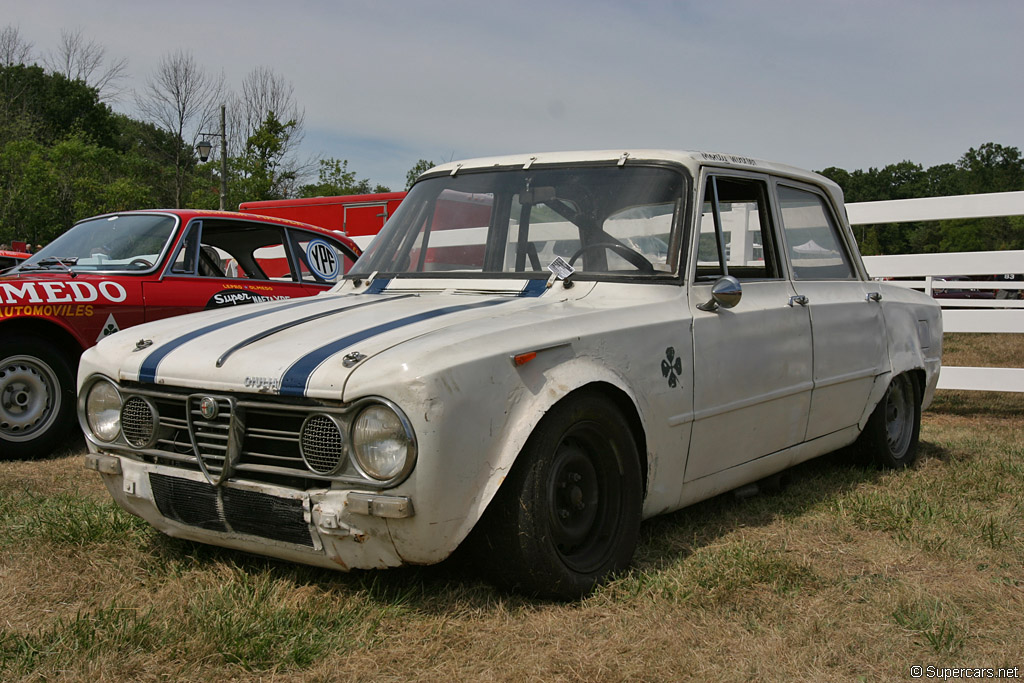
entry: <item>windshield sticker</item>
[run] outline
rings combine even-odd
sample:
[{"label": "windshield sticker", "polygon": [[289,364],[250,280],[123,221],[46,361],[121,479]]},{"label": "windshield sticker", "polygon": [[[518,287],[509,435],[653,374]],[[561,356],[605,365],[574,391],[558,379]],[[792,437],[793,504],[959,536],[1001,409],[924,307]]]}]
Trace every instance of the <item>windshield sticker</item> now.
[{"label": "windshield sticker", "polygon": [[97,342],[104,338],[119,331],[120,329],[112,312],[108,317],[100,333],[97,338]]},{"label": "windshield sticker", "polygon": [[324,280],[333,281],[339,275],[341,263],[334,248],[323,239],[313,239],[308,243],[306,250],[307,262],[314,274]]},{"label": "windshield sticker", "polygon": [[208,309],[212,309],[245,304],[289,299],[291,297],[284,295],[264,295],[258,294],[242,289],[225,289],[224,291],[215,293],[208,301],[206,307]]},{"label": "windshield sticker", "polygon": [[554,260],[547,266],[548,270],[559,280],[565,280],[571,276],[576,270],[560,256],[556,256]]},{"label": "windshield sticker", "polygon": [[73,303],[86,303],[99,302],[120,303],[126,300],[127,292],[120,283],[113,281],[101,281],[96,284],[82,281],[58,282],[51,282],[0,283],[0,303],[8,304]]}]

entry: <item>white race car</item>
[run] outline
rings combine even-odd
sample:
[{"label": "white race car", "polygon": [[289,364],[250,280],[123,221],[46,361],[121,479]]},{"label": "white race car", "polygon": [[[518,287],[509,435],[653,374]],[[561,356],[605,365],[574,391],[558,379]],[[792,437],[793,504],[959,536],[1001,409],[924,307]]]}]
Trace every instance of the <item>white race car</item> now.
[{"label": "white race car", "polygon": [[439,563],[465,541],[490,560],[492,579],[506,587],[562,599],[579,596],[631,562],[641,520],[756,481],[858,440],[883,465],[901,468],[914,460],[922,408],[932,400],[940,365],[942,331],[939,305],[921,293],[868,279],[847,221],[840,189],[822,176],[777,164],[722,154],[641,150],[508,156],[451,163],[424,173],[375,241],[334,290],[309,299],[224,309],[140,326],[110,337],[82,356],[78,412],[89,441],[88,467],[100,472],[116,502],[170,535],[336,569]]}]

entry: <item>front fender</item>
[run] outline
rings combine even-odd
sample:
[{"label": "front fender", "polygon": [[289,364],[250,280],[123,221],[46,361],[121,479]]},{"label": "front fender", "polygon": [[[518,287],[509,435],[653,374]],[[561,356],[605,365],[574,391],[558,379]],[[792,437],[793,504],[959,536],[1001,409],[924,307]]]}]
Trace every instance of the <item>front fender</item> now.
[{"label": "front fender", "polygon": [[[418,452],[417,465],[408,480],[388,493],[411,497],[417,514],[409,518],[388,520],[389,531],[403,562],[418,564],[442,561],[463,541],[483,515],[533,431],[550,408],[576,390],[592,385],[613,387],[638,406],[637,397],[619,373],[594,356],[576,356],[569,344],[542,351],[533,361],[517,367],[509,356],[493,356],[440,369],[430,374],[412,376],[408,366],[394,365],[395,371],[377,386],[360,382],[360,395],[381,395],[404,409],[416,433]],[[643,421],[643,410],[636,409]]]}]

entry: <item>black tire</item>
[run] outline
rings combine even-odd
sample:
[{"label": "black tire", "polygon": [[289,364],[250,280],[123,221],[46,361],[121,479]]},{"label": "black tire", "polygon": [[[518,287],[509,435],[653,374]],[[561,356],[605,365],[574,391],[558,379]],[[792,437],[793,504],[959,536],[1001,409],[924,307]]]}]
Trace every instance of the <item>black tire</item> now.
[{"label": "black tire", "polygon": [[47,455],[66,435],[69,429],[75,422],[76,391],[73,364],[66,355],[50,342],[38,336],[25,334],[15,334],[0,342],[0,453],[2,457],[23,459]]},{"label": "black tire", "polygon": [[629,565],[636,547],[642,511],[642,479],[635,441],[628,423],[611,401],[598,394],[587,393],[570,398],[554,406],[537,426],[487,512],[476,552],[478,561],[485,563],[485,570],[500,587],[540,597],[569,600],[588,594],[599,583]]},{"label": "black tire", "polygon": [[911,374],[905,373],[894,377],[884,396],[874,410],[857,442],[860,453],[880,467],[895,469],[906,468],[916,460],[921,422],[921,390],[916,379]]}]

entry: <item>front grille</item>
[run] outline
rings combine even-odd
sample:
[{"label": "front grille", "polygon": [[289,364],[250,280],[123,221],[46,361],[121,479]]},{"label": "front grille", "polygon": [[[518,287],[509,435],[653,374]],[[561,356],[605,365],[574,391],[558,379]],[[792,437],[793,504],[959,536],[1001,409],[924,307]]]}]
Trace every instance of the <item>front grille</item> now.
[{"label": "front grille", "polygon": [[[193,453],[198,455],[202,469],[216,481],[222,476],[224,465],[229,453],[231,432],[234,421],[240,420],[241,416],[230,399],[226,397],[212,397],[196,394],[186,398],[186,417],[193,447]],[[207,418],[203,416],[201,404],[210,400],[217,408],[215,416]]]},{"label": "front grille", "polygon": [[223,487],[154,473],[150,473],[149,478],[155,501],[162,515],[179,523],[212,531],[241,533],[277,541],[312,547],[314,543],[304,516],[302,500],[281,498],[257,492]]},{"label": "front grille", "polygon": [[301,431],[300,442],[301,451],[304,460],[311,470],[315,472],[328,475],[334,473],[342,463],[341,457],[346,453],[346,446],[344,432],[340,425],[328,415],[316,414],[307,419]]},{"label": "front grille", "polygon": [[[335,481],[368,486],[376,485],[362,477],[347,457],[331,460],[326,452],[331,440],[316,440],[318,450],[312,461],[313,471],[304,459],[300,447],[300,437],[305,420],[311,415],[341,414],[343,409],[327,407],[310,401],[286,403],[249,395],[210,395],[176,390],[156,391],[127,386],[122,389],[126,406],[145,402],[155,414],[154,436],[148,444],[139,446],[142,437],[131,436],[132,453],[151,463],[205,472],[210,480],[219,483],[226,457],[233,462],[227,479],[258,481],[301,490],[324,487]],[[216,399],[217,415],[212,419],[203,418],[199,403],[206,395]],[[197,450],[202,458],[202,467],[195,454]],[[144,420],[133,418],[133,425]]]},{"label": "front grille", "polygon": [[137,448],[143,448],[150,444],[155,434],[155,426],[153,409],[146,400],[138,396],[132,396],[125,401],[121,411],[121,424],[122,432],[129,444]]}]

